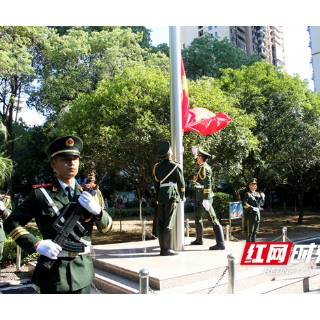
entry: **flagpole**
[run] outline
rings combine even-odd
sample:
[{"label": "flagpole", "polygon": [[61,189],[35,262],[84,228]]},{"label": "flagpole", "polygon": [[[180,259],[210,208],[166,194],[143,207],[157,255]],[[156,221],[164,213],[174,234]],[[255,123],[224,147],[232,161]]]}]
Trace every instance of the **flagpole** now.
[{"label": "flagpole", "polygon": [[[170,26],[169,29],[170,75],[170,106],[171,142],[174,160],[180,163],[183,169],[183,148],[182,141],[183,137],[182,126],[182,109],[181,105],[182,101],[181,94],[182,90],[181,77],[181,58],[180,35],[180,27],[176,26]],[[180,251],[184,250],[184,202],[179,202],[177,210],[176,222],[173,229],[173,250]]]}]

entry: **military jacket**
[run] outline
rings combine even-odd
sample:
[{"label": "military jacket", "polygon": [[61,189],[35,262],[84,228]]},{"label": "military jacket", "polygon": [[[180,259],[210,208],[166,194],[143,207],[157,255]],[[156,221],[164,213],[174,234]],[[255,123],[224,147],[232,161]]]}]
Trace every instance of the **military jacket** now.
[{"label": "military jacket", "polygon": [[194,175],[193,181],[195,185],[196,199],[196,201],[209,200],[213,198],[212,184],[211,179],[212,181],[212,171],[209,165],[205,162],[199,166],[198,172]]},{"label": "military jacket", "polygon": [[245,213],[248,213],[247,218],[250,218],[250,215],[257,215],[257,216],[260,221],[260,209],[258,212],[254,211],[253,212],[253,208],[258,208],[263,205],[263,199],[259,192],[253,191],[249,191],[245,193],[245,194],[242,201],[242,205],[244,209]]},{"label": "military jacket", "polygon": [[[153,177],[155,186],[154,191],[156,200],[158,201],[165,200],[174,199],[178,201],[185,197],[185,183],[181,166],[180,167],[180,163],[168,177],[167,176],[173,169],[176,165],[178,164],[170,159],[165,159],[159,163],[154,166],[153,171]],[[161,184],[165,184],[171,182],[174,184],[176,183],[176,186],[161,186],[160,183],[164,178],[166,178]]]},{"label": "military jacket", "polygon": [[5,241],[5,235],[3,226],[4,222],[4,220],[6,220],[11,213],[12,205],[11,201],[11,197],[8,195],[0,195],[0,201],[4,202],[5,208],[3,211],[0,211],[0,242]]},{"label": "military jacket", "polygon": [[[53,239],[58,232],[53,228],[52,223],[56,220],[57,216],[40,189],[41,186],[34,186],[34,188],[22,204],[15,209],[5,222],[4,227],[7,234],[25,251],[29,254],[35,253],[33,246],[40,240],[30,233],[25,227],[34,217],[36,224],[44,239]],[[32,280],[38,286],[48,290],[65,291],[71,290],[72,291],[80,289],[88,285],[92,282],[94,274],[92,262],[90,254],[78,256],[74,258],[58,258],[51,269],[48,269],[39,264],[36,267]],[[92,232],[94,223],[100,232],[107,233],[111,231],[112,225],[112,219],[104,209],[103,197],[98,189],[95,198],[102,208],[102,216],[100,220],[91,214],[90,218],[81,221],[82,226],[89,232],[81,238],[87,241],[91,241]],[[67,195],[57,179],[51,184],[45,185],[44,188],[47,192],[60,212],[69,202]],[[76,202],[83,190],[76,181],[73,200]],[[74,242],[78,242],[70,235],[68,240]],[[79,232],[75,229],[75,233]]]}]

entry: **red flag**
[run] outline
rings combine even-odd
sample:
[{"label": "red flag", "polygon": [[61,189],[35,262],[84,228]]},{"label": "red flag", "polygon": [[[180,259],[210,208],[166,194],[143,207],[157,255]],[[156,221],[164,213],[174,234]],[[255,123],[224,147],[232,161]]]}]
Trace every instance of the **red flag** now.
[{"label": "red flag", "polygon": [[182,57],[181,58],[181,71],[182,91],[182,128],[184,132],[185,130],[185,128],[188,121],[189,111],[189,98],[188,93],[187,82],[185,73],[184,68]]},{"label": "red flag", "polygon": [[187,124],[184,131],[193,131],[198,133],[202,135],[206,135],[211,134],[220,130],[230,123],[232,120],[228,115],[223,112],[219,112],[218,114],[215,114],[208,110],[208,109],[196,107],[189,110],[189,115]]},{"label": "red flag", "polygon": [[182,128],[183,132],[189,131],[193,131],[198,133],[202,135],[206,135],[211,134],[220,130],[230,123],[232,120],[229,116],[222,112],[215,114],[205,108],[201,108],[197,107],[192,109],[189,108],[189,98],[186,77],[182,57],[181,58],[181,70],[182,92]]}]

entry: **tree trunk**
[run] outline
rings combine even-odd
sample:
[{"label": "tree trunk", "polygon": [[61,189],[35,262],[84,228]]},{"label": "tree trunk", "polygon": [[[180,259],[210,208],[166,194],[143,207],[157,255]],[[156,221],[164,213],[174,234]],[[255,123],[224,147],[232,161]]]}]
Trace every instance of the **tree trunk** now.
[{"label": "tree trunk", "polygon": [[299,213],[298,224],[302,224],[303,216],[303,193],[300,192],[298,195],[298,201],[299,209]]},{"label": "tree trunk", "polygon": [[110,174],[110,195],[114,195],[115,189],[115,179],[116,175],[114,170],[112,170]]}]

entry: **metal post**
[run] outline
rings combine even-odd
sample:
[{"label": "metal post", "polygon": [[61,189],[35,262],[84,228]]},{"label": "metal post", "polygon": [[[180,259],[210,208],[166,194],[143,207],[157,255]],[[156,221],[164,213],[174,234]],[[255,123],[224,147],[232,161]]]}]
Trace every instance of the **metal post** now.
[{"label": "metal post", "polygon": [[146,223],[144,220],[142,223],[142,241],[145,241],[145,235]]},{"label": "metal post", "polygon": [[189,219],[187,219],[186,222],[186,237],[189,237]]},{"label": "metal post", "polygon": [[17,246],[17,250],[16,263],[16,271],[19,272],[20,272],[21,262],[21,250],[20,246]]},{"label": "metal post", "polygon": [[147,269],[141,269],[139,273],[139,274],[140,292],[138,293],[143,294],[148,294],[149,284],[149,273]]},{"label": "metal post", "polygon": [[229,241],[230,230],[230,226],[228,224],[226,227],[226,241]]},{"label": "metal post", "polygon": [[228,260],[228,294],[234,294],[235,292],[235,256],[231,253],[227,256]]},{"label": "metal post", "polygon": [[[182,126],[182,109],[181,105],[182,101],[181,92],[182,92],[181,69],[181,59],[180,36],[180,27],[176,26],[170,26],[169,29],[170,75],[170,108],[171,142],[174,160],[180,163],[181,167],[183,166],[183,155],[182,157],[183,150],[182,141],[183,137]],[[176,222],[173,229],[173,249],[179,251],[184,250],[184,203],[180,201],[177,205],[177,209]]]},{"label": "metal post", "polygon": [[285,227],[284,226],[282,230],[283,238],[283,242],[286,242],[287,234],[287,228]]}]

